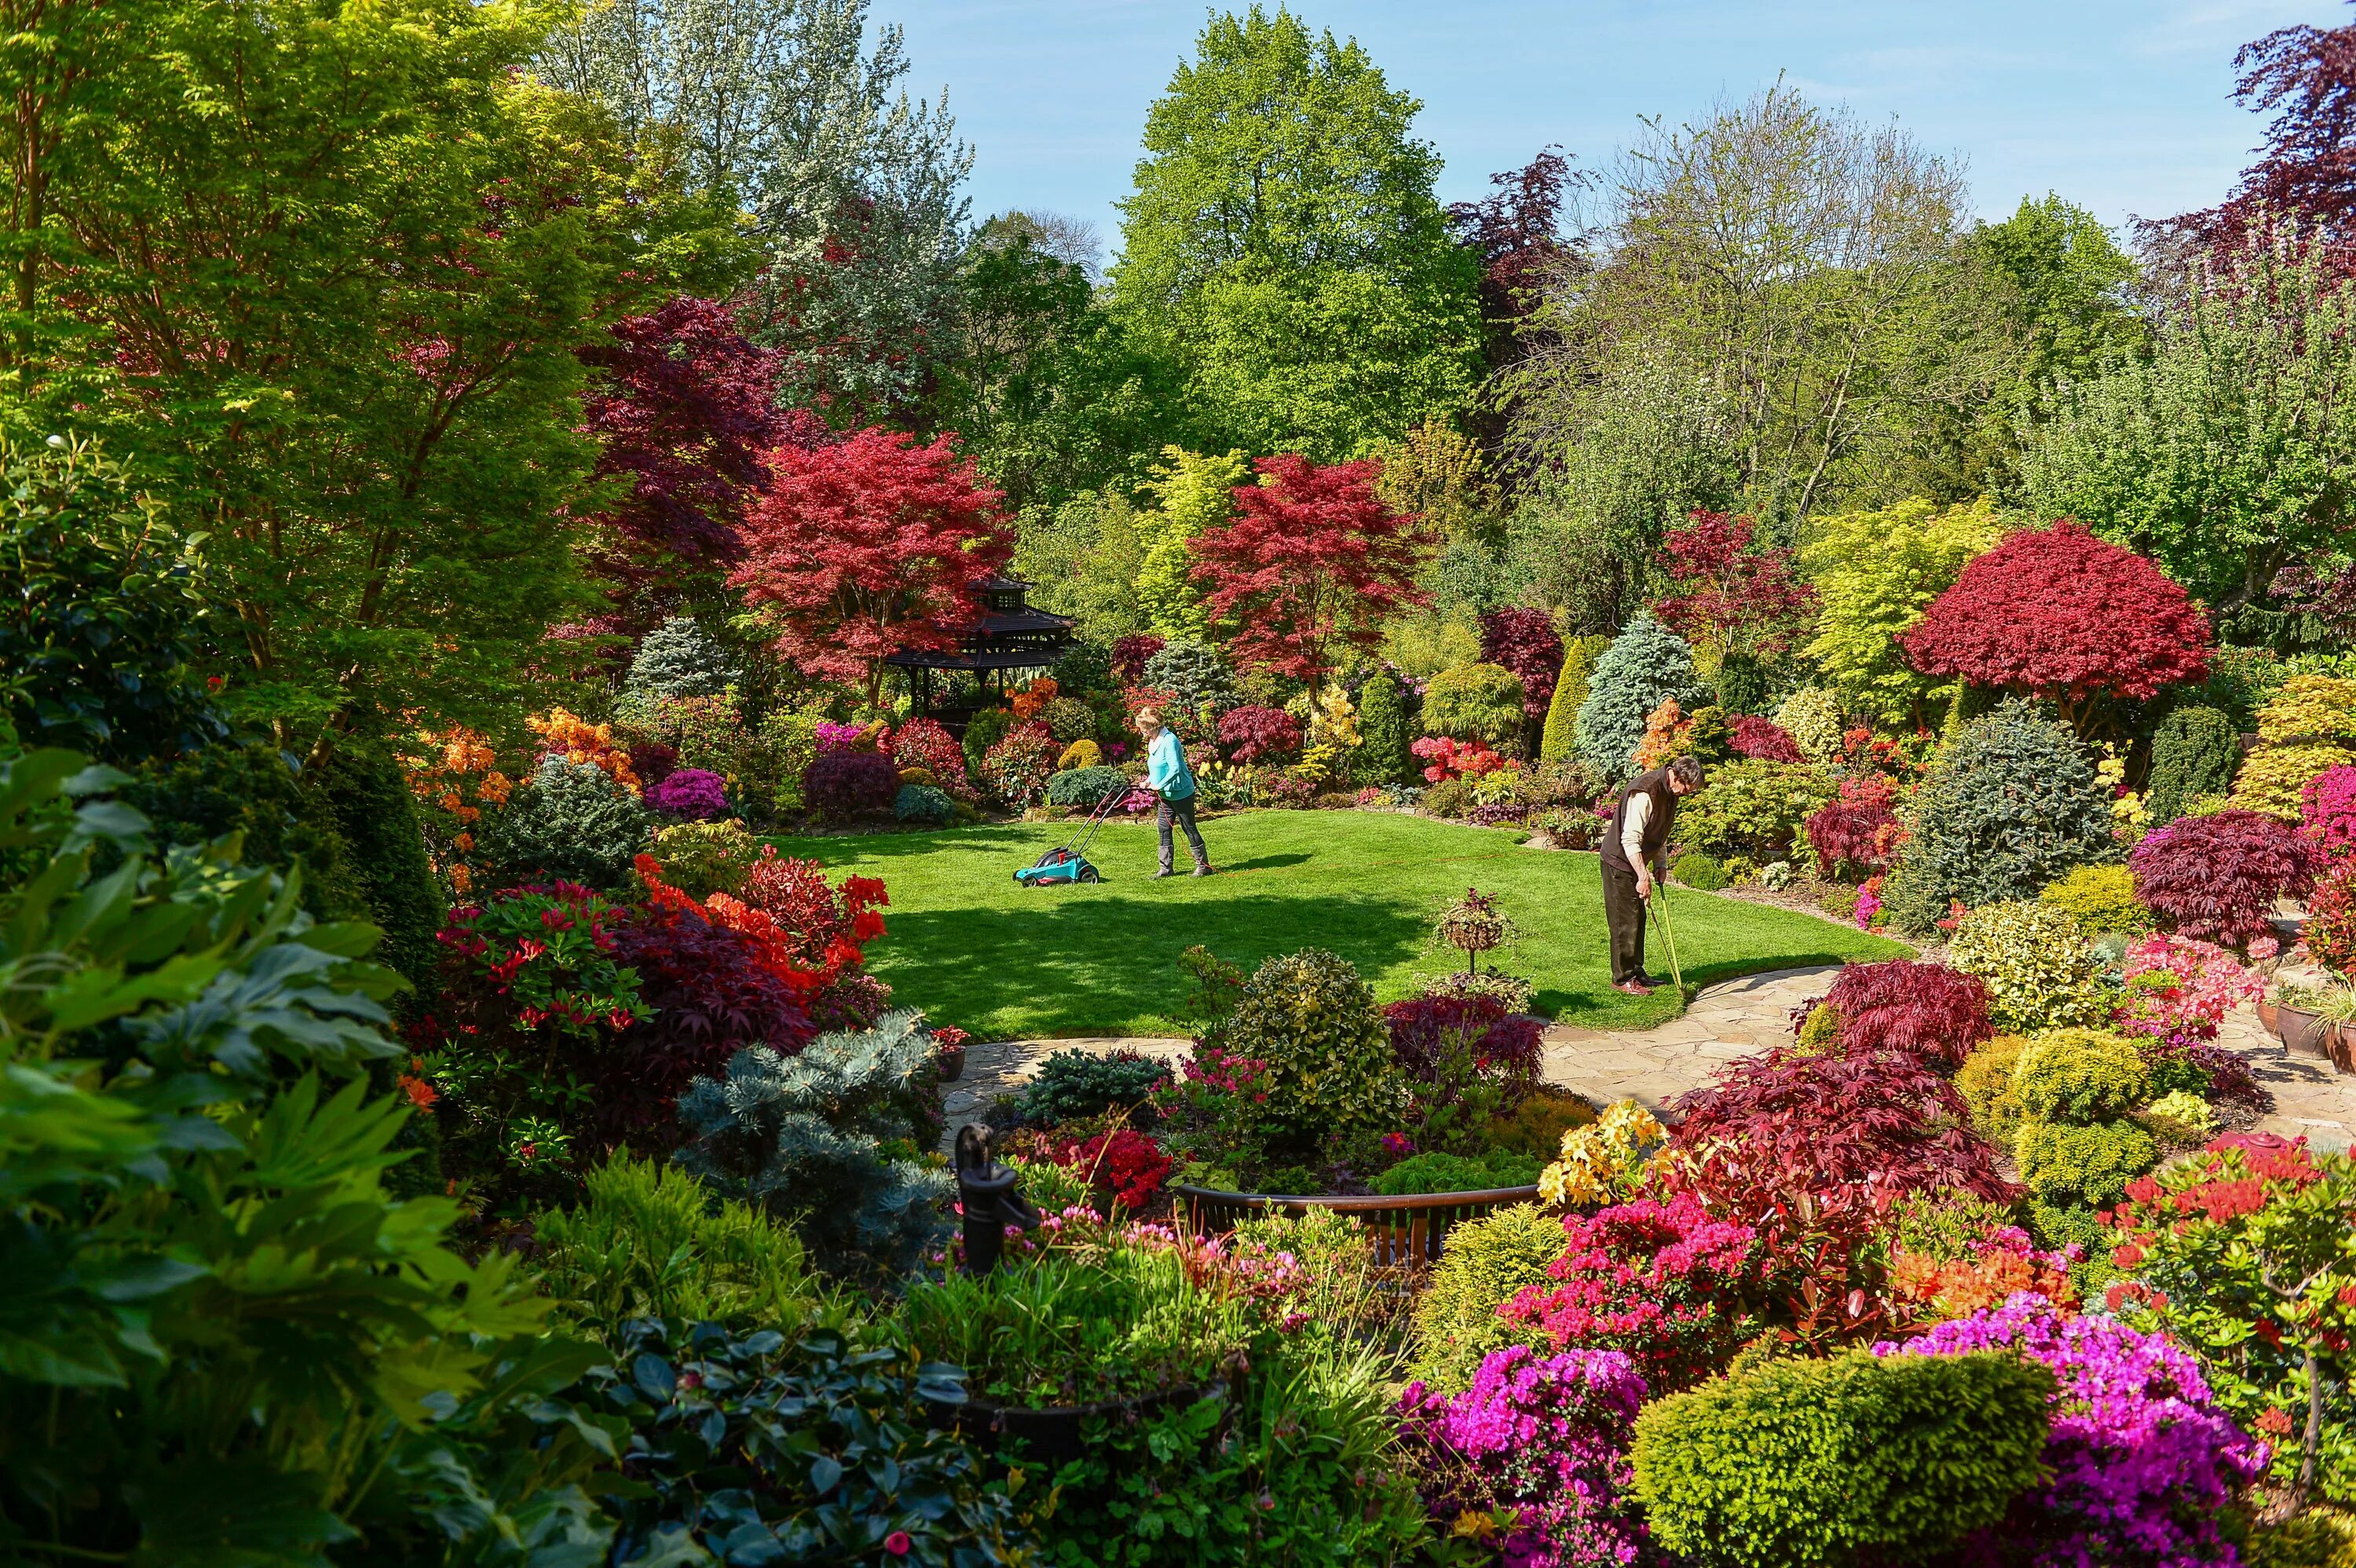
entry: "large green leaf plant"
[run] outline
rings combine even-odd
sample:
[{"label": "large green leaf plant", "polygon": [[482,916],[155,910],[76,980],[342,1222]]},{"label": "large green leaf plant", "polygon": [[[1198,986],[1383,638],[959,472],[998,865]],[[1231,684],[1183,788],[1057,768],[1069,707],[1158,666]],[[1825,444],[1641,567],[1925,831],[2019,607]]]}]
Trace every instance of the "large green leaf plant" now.
[{"label": "large green leaf plant", "polygon": [[138,814],[105,796],[125,778],[69,752],[43,749],[0,765],[0,1555],[14,1561],[244,1565],[376,1562],[587,1563],[601,1559],[609,1535],[579,1480],[615,1450],[614,1429],[553,1397],[602,1355],[542,1329],[546,1307],[506,1253],[469,1263],[446,1243],[459,1209],[442,1196],[395,1199],[383,1183],[409,1109],[400,1096],[373,1092],[369,1066],[394,1054],[382,1003],[402,982],[367,958],[378,937],[369,925],[314,923],[299,907],[299,880],[240,866],[236,838],[155,854]]}]

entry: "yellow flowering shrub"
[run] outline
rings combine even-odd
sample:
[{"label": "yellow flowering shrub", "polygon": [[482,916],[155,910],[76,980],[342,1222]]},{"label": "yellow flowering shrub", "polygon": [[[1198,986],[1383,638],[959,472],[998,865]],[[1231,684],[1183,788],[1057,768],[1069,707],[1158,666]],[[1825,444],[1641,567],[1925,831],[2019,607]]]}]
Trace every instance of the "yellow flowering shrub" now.
[{"label": "yellow flowering shrub", "polygon": [[1558,1206],[1616,1202],[1631,1198],[1644,1184],[1667,1141],[1667,1130],[1651,1111],[1631,1097],[1609,1106],[1594,1123],[1568,1131],[1563,1137],[1558,1160],[1541,1173],[1538,1185],[1545,1202]]},{"label": "yellow flowering shrub", "polygon": [[1061,752],[1055,765],[1058,773],[1102,766],[1101,751],[1093,740],[1081,739],[1074,741]]}]

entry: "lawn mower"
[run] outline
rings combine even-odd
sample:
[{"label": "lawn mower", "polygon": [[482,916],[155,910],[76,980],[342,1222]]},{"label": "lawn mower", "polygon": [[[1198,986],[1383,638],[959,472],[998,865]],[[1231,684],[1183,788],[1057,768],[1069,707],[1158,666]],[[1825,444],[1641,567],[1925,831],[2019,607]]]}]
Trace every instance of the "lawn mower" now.
[{"label": "lawn mower", "polygon": [[1086,853],[1101,826],[1130,795],[1131,787],[1124,785],[1108,792],[1091,810],[1075,844],[1068,840],[1046,851],[1033,865],[1014,870],[1012,877],[1017,882],[1027,887],[1102,881],[1100,870],[1086,859]]}]

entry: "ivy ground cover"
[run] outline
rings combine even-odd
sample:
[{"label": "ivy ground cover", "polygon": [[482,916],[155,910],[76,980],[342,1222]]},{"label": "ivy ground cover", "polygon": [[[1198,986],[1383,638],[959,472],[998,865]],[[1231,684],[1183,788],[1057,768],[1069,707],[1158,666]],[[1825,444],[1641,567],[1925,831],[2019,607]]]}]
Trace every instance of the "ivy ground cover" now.
[{"label": "ivy ground cover", "polygon": [[[1535,982],[1538,1012],[1593,1028],[1642,1028],[1663,1021],[1676,1010],[1669,995],[1630,998],[1609,988],[1598,859],[1590,854],[1522,849],[1516,833],[1376,812],[1253,812],[1205,824],[1218,877],[1180,875],[1154,882],[1155,838],[1151,821],[1108,823],[1089,854],[1107,877],[1102,884],[1025,890],[1011,878],[1077,826],[1056,823],[960,827],[920,834],[777,838],[779,852],[889,881],[891,940],[870,955],[873,971],[942,1020],[991,1038],[1183,1033],[1171,1017],[1186,994],[1178,955],[1198,943],[1249,970],[1269,955],[1324,946],[1355,964],[1385,1002],[1409,995],[1457,956],[1430,945],[1431,919],[1471,882],[1500,895],[1522,934],[1516,947],[1495,955],[1499,966]],[[1672,894],[1680,955],[1689,985],[1799,965],[1906,955],[1901,946],[1822,919],[1678,888]],[[1665,976],[1667,963],[1648,943],[1650,966]]]}]

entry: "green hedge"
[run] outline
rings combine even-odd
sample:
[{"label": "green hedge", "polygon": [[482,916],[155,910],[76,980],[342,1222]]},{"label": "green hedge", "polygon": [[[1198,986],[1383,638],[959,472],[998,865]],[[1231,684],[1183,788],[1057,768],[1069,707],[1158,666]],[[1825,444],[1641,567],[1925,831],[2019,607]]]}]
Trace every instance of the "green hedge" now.
[{"label": "green hedge", "polygon": [[2008,1354],[1882,1358],[1854,1350],[1828,1360],[1784,1360],[1659,1401],[1639,1414],[1633,1454],[1636,1492],[1646,1506],[1655,1542],[1698,1568],[1798,1568],[1872,1561],[1915,1562],[2003,1519],[2014,1495],[2039,1482],[2054,1379],[2047,1369]]},{"label": "green hedge", "polygon": [[1100,804],[1107,795],[1128,789],[1130,781],[1119,768],[1102,765],[1066,770],[1051,775],[1045,797],[1051,805],[1091,807]]}]

